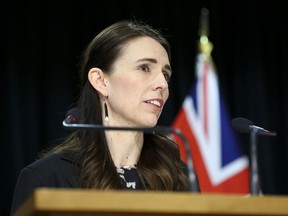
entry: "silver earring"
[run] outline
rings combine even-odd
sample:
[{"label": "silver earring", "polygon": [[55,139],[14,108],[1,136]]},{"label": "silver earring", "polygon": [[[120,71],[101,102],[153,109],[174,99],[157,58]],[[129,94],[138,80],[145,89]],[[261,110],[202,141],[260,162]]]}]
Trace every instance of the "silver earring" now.
[{"label": "silver earring", "polygon": [[104,104],[104,111],[105,121],[108,122],[109,118],[107,105],[105,101]]}]

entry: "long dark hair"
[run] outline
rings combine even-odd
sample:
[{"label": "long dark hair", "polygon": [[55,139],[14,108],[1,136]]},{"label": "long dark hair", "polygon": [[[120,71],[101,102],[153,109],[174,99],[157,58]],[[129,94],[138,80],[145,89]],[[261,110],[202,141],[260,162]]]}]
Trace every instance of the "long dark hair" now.
[{"label": "long dark hair", "polygon": [[[139,37],[147,36],[152,38],[159,42],[165,49],[170,60],[171,56],[169,43],[161,34],[159,31],[146,24],[134,21],[126,21],[125,20],[116,23],[103,30],[94,38],[88,46],[83,55],[82,67],[80,72],[82,89],[78,100],[77,105],[81,111],[81,122],[93,124],[103,124],[102,119],[102,112],[99,93],[93,88],[87,78],[89,70],[93,67],[100,68],[103,72],[108,73],[112,70],[113,63],[121,54],[123,46],[132,39]],[[177,144],[163,135],[157,134],[144,134],[144,143],[140,158],[137,165],[137,170],[142,181],[144,188],[152,190],[176,190],[181,191],[188,190],[188,180],[181,162],[179,150]],[[80,167],[80,186],[84,188],[113,189],[118,189],[122,188],[121,183],[110,154],[104,132],[102,131],[97,132],[86,130],[78,130],[73,133],[61,146],[59,146],[57,151],[77,151]]]}]

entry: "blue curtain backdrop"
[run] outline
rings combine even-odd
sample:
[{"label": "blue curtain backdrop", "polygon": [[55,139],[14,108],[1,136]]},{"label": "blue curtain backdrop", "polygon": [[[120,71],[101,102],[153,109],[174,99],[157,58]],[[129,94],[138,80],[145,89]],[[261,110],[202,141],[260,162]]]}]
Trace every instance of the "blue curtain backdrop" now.
[{"label": "blue curtain backdrop", "polygon": [[[138,0],[134,1],[97,1],[2,1],[1,13],[2,57],[1,76],[1,142],[0,161],[2,171],[0,189],[0,215],[8,215],[14,187],[21,168],[35,160],[38,151],[48,146],[57,144],[59,139],[69,132],[62,128],[61,124],[67,110],[74,101],[78,92],[78,64],[81,53],[91,39],[103,28],[121,19],[132,18],[144,21],[162,30],[168,36],[172,46],[172,65],[174,73],[170,86],[170,97],[160,120],[161,125],[171,125],[194,79],[198,34],[198,25],[201,8],[206,7],[210,12],[210,39],[214,45],[212,55],[216,64],[221,87],[228,104],[228,108],[233,117],[241,116],[249,119],[258,125],[278,133],[277,138],[259,137],[258,141],[259,165],[261,181],[264,194],[288,195],[288,142],[287,138],[288,120],[288,30],[287,26],[288,14],[283,2],[274,0],[262,1],[208,1],[202,0],[184,1],[161,1]],[[249,155],[249,135],[239,134],[245,150]]]}]

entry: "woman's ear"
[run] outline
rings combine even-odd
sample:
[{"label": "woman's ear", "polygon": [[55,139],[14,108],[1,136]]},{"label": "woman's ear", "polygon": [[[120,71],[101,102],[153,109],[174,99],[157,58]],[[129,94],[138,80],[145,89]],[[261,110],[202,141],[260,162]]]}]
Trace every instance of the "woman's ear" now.
[{"label": "woman's ear", "polygon": [[91,84],[94,88],[96,90],[103,95],[107,95],[106,80],[105,80],[103,71],[101,69],[94,67],[95,68],[91,68],[88,73],[88,79]]}]

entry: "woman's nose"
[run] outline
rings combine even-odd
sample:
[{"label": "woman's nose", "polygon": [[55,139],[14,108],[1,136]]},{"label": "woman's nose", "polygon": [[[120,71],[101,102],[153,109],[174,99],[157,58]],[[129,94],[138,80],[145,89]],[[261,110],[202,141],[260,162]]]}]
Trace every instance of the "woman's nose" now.
[{"label": "woman's nose", "polygon": [[155,81],[154,88],[155,90],[159,89],[163,90],[168,89],[168,81],[167,81],[165,76],[162,72],[158,74],[156,78],[156,83]]}]

